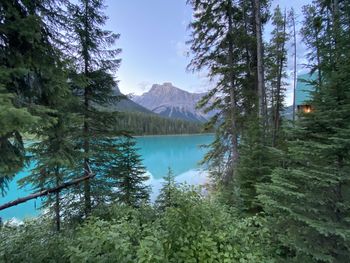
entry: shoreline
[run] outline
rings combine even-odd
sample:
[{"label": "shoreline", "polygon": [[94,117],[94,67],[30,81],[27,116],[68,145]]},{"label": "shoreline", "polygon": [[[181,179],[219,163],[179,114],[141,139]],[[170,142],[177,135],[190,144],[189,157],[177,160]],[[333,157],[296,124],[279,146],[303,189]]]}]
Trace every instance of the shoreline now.
[{"label": "shoreline", "polygon": [[[132,138],[143,138],[160,137],[178,137],[195,136],[200,136],[215,135],[215,133],[196,133],[192,134],[169,134],[163,135],[165,134],[153,135],[131,135]],[[31,139],[23,139],[23,141],[25,148],[26,148],[32,144],[38,142],[39,142],[39,140]]]},{"label": "shoreline", "polygon": [[211,135],[215,135],[215,133],[192,133],[194,134],[188,133],[190,134],[167,134],[151,135],[136,135],[132,136],[134,135],[131,136],[135,138],[146,137],[158,137],[175,136],[198,136]]}]

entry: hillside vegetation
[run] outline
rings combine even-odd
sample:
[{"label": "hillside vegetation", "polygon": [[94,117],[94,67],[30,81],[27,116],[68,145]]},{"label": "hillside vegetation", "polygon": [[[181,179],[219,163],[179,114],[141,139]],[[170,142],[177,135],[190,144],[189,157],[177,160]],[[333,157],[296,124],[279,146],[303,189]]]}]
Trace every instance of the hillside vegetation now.
[{"label": "hillside vegetation", "polygon": [[[19,183],[23,187],[31,187],[33,193],[43,194],[42,216],[20,224],[0,221],[0,262],[182,262],[211,263],[215,262],[242,263],[296,262],[301,263],[348,263],[350,256],[350,1],[316,0],[304,7],[300,32],[294,10],[271,9],[272,0],[187,0],[193,12],[188,43],[191,60],[187,70],[206,74],[211,80],[211,90],[197,103],[202,112],[214,112],[204,127],[215,132],[215,139],[209,146],[203,162],[209,173],[207,185],[200,189],[177,184],[170,168],[156,202],[150,203],[150,188],[146,183],[148,177],[131,133],[166,133],[196,131],[197,125],[135,113],[129,115],[103,109],[118,101],[115,76],[120,65],[121,50],[116,47],[120,36],[106,29],[107,18],[103,0],[36,0],[1,0],[0,5],[0,194],[6,195],[8,185],[30,160],[35,165]],[[294,61],[294,80],[296,80],[298,51],[298,33],[307,48],[306,67],[315,77],[308,81],[311,92],[307,111],[293,112],[291,120],[283,118],[288,77],[288,60]],[[42,139],[29,145],[22,142],[26,133]],[[24,199],[0,206],[0,210],[20,203]],[[132,14],[128,14],[132,23],[136,21]],[[268,22],[272,32],[265,32]]]}]

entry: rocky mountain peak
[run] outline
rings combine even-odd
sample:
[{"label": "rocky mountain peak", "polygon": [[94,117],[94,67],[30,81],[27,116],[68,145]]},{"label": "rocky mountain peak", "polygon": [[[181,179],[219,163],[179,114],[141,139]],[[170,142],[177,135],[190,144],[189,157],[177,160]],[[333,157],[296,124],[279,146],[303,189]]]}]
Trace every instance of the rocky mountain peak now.
[{"label": "rocky mountain peak", "polygon": [[208,116],[207,116],[195,108],[198,102],[205,93],[191,93],[176,87],[170,82],[166,82],[162,84],[154,84],[149,91],[140,96],[134,97],[133,100],[148,109],[158,114],[169,117],[174,118],[197,121],[205,121]]}]

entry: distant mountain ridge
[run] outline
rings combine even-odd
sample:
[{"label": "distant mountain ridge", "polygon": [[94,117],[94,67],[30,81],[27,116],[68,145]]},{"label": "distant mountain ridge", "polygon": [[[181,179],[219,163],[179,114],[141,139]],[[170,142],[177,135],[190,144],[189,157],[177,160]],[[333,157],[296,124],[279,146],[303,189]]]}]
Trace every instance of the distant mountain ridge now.
[{"label": "distant mountain ridge", "polygon": [[114,90],[114,94],[115,96],[119,96],[121,97],[119,101],[116,103],[111,104],[109,107],[112,111],[113,110],[124,112],[139,112],[151,114],[155,114],[153,112],[142,106],[136,103],[129,98],[123,94],[121,92],[118,87],[115,87]]},{"label": "distant mountain ridge", "polygon": [[161,85],[159,84],[154,84],[151,89],[140,96],[135,96],[131,99],[137,103],[151,111],[162,116],[171,118],[191,121],[202,122],[207,121],[211,114],[205,114],[201,111],[195,108],[198,102],[206,93],[192,93],[188,92],[176,87],[170,82],[167,82]]}]

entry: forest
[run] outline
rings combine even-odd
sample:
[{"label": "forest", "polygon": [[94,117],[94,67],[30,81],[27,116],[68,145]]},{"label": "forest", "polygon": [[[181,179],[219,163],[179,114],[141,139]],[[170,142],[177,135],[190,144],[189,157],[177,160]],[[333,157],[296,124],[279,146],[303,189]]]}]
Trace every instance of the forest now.
[{"label": "forest", "polygon": [[188,121],[179,119],[174,119],[158,116],[155,114],[148,114],[140,112],[119,112],[119,116],[116,125],[119,130],[122,130],[131,134],[132,135],[161,135],[184,134],[197,134],[205,132],[213,132],[213,129],[204,130],[204,124],[199,122]]},{"label": "forest", "polygon": [[[0,194],[5,195],[14,176],[32,159],[36,160],[35,167],[29,175],[21,180],[21,185],[33,185],[33,193],[47,189],[58,189],[45,194],[41,216],[18,224],[0,221],[0,262],[248,262],[263,262],[347,263],[350,259],[350,0],[314,0],[304,6],[302,17],[297,17],[294,10],[272,9],[270,0],[187,0],[194,14],[189,27],[191,34],[187,42],[191,52],[188,70],[207,74],[215,84],[197,106],[205,111],[214,110],[215,114],[205,125],[205,129],[215,131],[215,138],[202,162],[208,166],[210,181],[204,188],[177,183],[171,169],[165,174],[162,188],[155,202],[150,202],[150,188],[145,184],[147,177],[132,134],[140,133],[134,126],[115,125],[127,121],[118,112],[104,111],[104,107],[119,100],[113,94],[121,58],[121,50],[117,48],[119,35],[105,29],[107,18],[103,0],[1,0],[0,8]],[[307,83],[314,88],[307,103],[311,108],[306,112],[294,110],[292,121],[282,118],[288,82],[296,83],[298,35],[307,48],[305,67],[313,77]],[[27,145],[24,139],[25,133],[36,137],[35,143]],[[153,121],[140,115],[145,126]],[[294,65],[293,73],[288,72],[288,62]],[[158,132],[154,127],[141,133]],[[272,27],[271,33],[265,31],[269,23]],[[300,31],[296,25],[299,20]]]}]

